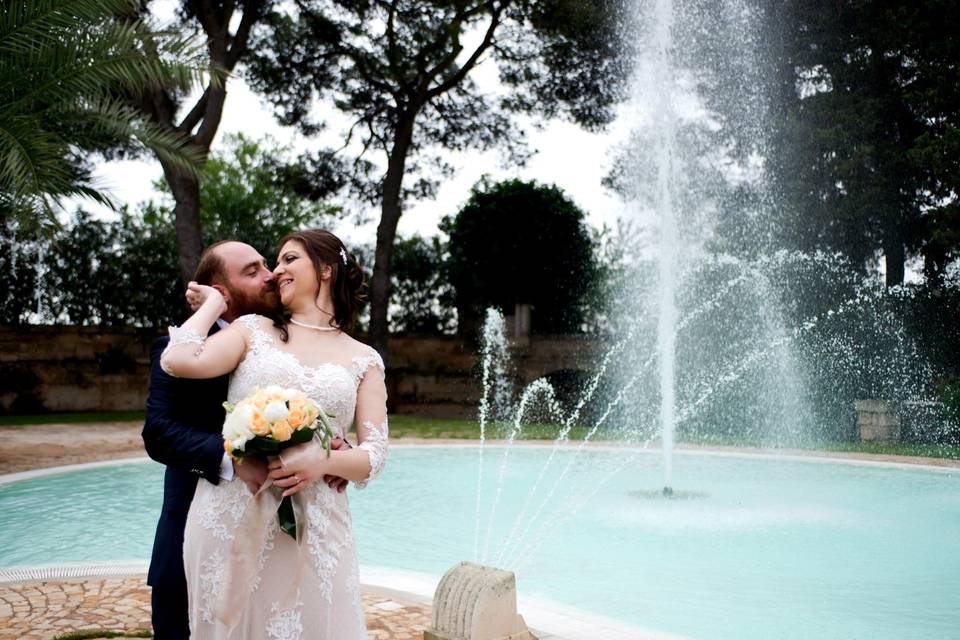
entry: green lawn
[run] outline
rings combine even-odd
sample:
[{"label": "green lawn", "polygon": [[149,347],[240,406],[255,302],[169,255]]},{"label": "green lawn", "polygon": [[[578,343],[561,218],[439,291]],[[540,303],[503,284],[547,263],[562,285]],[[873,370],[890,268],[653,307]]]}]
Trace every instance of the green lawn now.
[{"label": "green lawn", "polygon": [[[480,431],[478,421],[428,418],[405,415],[390,415],[390,435],[396,437],[442,438],[479,440]],[[522,433],[518,438],[532,440],[552,440],[557,436],[559,427],[555,425],[545,424],[523,425]],[[583,439],[589,430],[583,427],[574,427],[569,434],[569,439]],[[498,429],[494,431],[490,428],[485,435],[489,438],[505,438],[509,436]]]},{"label": "green lawn", "polygon": [[960,459],[960,445],[946,445],[914,443],[851,443],[837,442],[835,443],[826,443],[820,448],[825,450],[843,452],[857,452],[888,455],[919,456],[937,458]]},{"label": "green lawn", "polygon": [[[783,448],[817,451],[855,452],[888,455],[916,456],[938,458],[960,459],[960,446],[910,443],[834,442],[812,443],[792,444]],[[425,418],[403,415],[392,415],[390,419],[390,436],[401,437],[405,436],[426,438],[479,439],[479,424],[475,421]],[[722,438],[681,439],[680,444],[734,446],[764,448],[770,448],[769,444],[745,438],[726,437]],[[554,439],[559,431],[556,425],[533,424],[524,426],[522,439]],[[589,429],[582,427],[573,427],[568,438],[575,441],[584,438]],[[597,441],[612,440],[601,431],[592,439]],[[505,437],[498,432],[492,434],[488,432],[487,437]]]},{"label": "green lawn", "polygon": [[759,440],[742,437],[722,435],[724,436],[709,436],[695,439],[691,438],[681,439],[681,443],[685,444],[705,446],[722,446],[764,448],[779,448],[797,450],[846,452],[886,455],[915,456],[937,458],[960,459],[960,445],[908,443],[852,442],[794,442],[777,447]]},{"label": "green lawn", "polygon": [[[912,443],[827,442],[792,444],[784,448],[816,451],[821,450],[829,451],[960,459],[960,446]],[[442,438],[447,439],[479,440],[479,423],[472,420],[426,418],[407,415],[391,415],[390,420],[390,434],[394,437],[414,437],[430,439]],[[0,426],[63,423],[87,424],[110,421],[143,421],[144,412],[88,412],[14,416],[0,416]],[[770,447],[765,443],[750,439],[724,436],[695,439],[682,439],[680,444],[760,447]],[[558,432],[558,426],[549,424],[525,424],[520,439],[533,440],[553,440]],[[568,437],[574,441],[584,439],[588,428],[574,427]],[[490,429],[487,434],[488,439],[506,437],[501,431]],[[599,441],[613,439],[601,431],[593,439]]]},{"label": "green lawn", "polygon": [[145,415],[144,411],[130,411],[128,412],[88,412],[56,413],[29,415],[0,415],[0,426],[13,426],[37,424],[54,424],[58,423],[75,424],[123,421],[143,421]]}]

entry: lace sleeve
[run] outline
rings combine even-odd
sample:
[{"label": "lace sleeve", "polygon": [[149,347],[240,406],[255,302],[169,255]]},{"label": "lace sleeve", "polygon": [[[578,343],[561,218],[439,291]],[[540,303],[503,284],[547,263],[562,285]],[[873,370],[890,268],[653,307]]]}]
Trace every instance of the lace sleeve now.
[{"label": "lace sleeve", "polygon": [[194,356],[198,356],[203,349],[206,340],[206,336],[202,336],[197,332],[187,327],[180,327],[168,326],[169,341],[166,347],[161,354],[160,363],[161,368],[164,372],[173,377],[177,377],[164,358],[170,350],[180,345],[187,344],[195,344],[199,346],[194,353]]},{"label": "lace sleeve", "polygon": [[368,453],[371,470],[367,478],[355,483],[358,488],[364,488],[370,480],[380,475],[385,465],[388,446],[388,421],[386,407],[385,371],[382,360],[375,351],[371,355],[353,359],[360,378],[357,394],[356,426],[359,448]]},{"label": "lace sleeve", "polygon": [[197,323],[193,317],[180,327],[173,327],[169,329],[170,340],[160,357],[160,366],[169,376],[193,379],[206,379],[213,378],[229,373],[235,369],[246,351],[248,339],[242,329],[230,325],[208,337],[209,328],[202,332],[196,328]]},{"label": "lace sleeve", "polygon": [[256,352],[265,346],[269,345],[274,341],[264,328],[270,320],[262,316],[255,314],[247,314],[237,318],[234,324],[242,327],[246,330],[249,344],[251,351]]}]

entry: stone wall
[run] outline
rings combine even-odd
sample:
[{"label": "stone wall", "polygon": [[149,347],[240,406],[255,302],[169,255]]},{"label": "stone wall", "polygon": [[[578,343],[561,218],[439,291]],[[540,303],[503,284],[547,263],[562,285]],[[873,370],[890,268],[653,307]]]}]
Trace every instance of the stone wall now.
[{"label": "stone wall", "polygon": [[149,348],[156,337],[155,330],[115,329],[105,332],[95,327],[61,327],[31,326],[27,327],[0,327],[0,410],[6,413],[36,413],[48,411],[91,411],[138,410],[144,407],[149,369]]},{"label": "stone wall", "polygon": [[[38,413],[52,411],[105,411],[140,410],[144,407],[149,371],[149,348],[159,334],[154,330],[123,328],[106,330],[96,327],[0,326],[0,413]],[[477,372],[476,346],[452,336],[396,336],[391,339],[388,367],[388,388],[391,412],[438,417],[473,417],[480,395]],[[521,337],[513,342],[516,374],[524,383],[550,373],[588,371],[602,353],[602,342],[579,337]]]},{"label": "stone wall", "polygon": [[866,442],[874,441],[881,442],[898,442],[901,438],[901,419],[890,404],[882,400],[869,399],[855,401],[855,409],[857,413],[857,424],[860,440]]}]

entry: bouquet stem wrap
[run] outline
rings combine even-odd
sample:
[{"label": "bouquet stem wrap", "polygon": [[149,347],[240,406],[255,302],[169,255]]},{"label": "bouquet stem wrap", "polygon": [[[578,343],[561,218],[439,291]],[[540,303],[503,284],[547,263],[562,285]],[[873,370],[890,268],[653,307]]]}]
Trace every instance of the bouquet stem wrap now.
[{"label": "bouquet stem wrap", "polygon": [[[293,520],[293,532],[288,532],[297,541],[302,543],[306,516],[303,491],[281,500],[282,490],[272,485],[269,478],[256,494],[250,497],[239,522],[227,555],[224,578],[216,600],[215,613],[218,620],[226,625],[228,634],[236,628],[249,608],[249,602],[256,587],[256,578],[259,571],[260,546],[266,538],[274,517],[278,517],[278,510],[284,502],[288,503]],[[295,543],[298,557],[287,590],[278,603],[281,609],[289,609],[295,605],[302,577],[303,567],[308,566],[306,545]],[[283,518],[278,523],[284,531]]]},{"label": "bouquet stem wrap", "polygon": [[[242,463],[242,458],[252,456],[266,457],[277,456],[297,445],[316,441],[325,448],[329,457],[334,430],[325,411],[314,401],[298,390],[272,386],[262,390],[256,389],[252,395],[240,401],[236,406],[224,402],[227,415],[223,429],[225,449],[232,458]],[[297,511],[289,498],[282,498],[275,510],[282,530],[295,539],[299,540]],[[288,456],[297,456],[292,451]]]},{"label": "bouquet stem wrap", "polygon": [[[261,560],[260,547],[266,539],[274,517],[278,520],[279,529],[293,538],[296,551],[295,574],[290,577],[289,586],[278,604],[283,609],[290,609],[297,599],[304,566],[308,565],[307,551],[302,543],[305,534],[306,510],[302,491],[283,498],[283,491],[268,478],[258,492],[250,498],[245,506],[228,551],[222,585],[215,604],[215,616],[228,628],[228,634],[237,627],[248,609],[251,596],[257,587]],[[327,415],[318,404],[299,390],[272,386],[258,390],[235,405],[224,403],[227,414],[223,428],[225,451],[241,465],[243,457],[254,456],[268,458],[286,452],[288,461],[316,454],[316,448],[324,448],[329,457],[334,430]]]}]

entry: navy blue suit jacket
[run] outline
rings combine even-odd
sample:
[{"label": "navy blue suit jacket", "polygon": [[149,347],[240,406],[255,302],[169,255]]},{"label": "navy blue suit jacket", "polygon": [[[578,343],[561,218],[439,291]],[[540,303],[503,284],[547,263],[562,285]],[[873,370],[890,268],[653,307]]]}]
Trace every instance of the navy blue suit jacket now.
[{"label": "navy blue suit jacket", "polygon": [[[142,435],[146,450],[150,457],[166,466],[162,512],[158,523],[148,576],[148,585],[174,591],[186,593],[182,553],[187,513],[199,479],[217,484],[220,479],[220,467],[224,452],[221,432],[225,414],[222,403],[226,400],[229,376],[200,380],[175,378],[162,371],[159,358],[170,339],[163,336],[151,348],[151,370],[145,422]],[[186,616],[185,611],[175,614]]]}]

